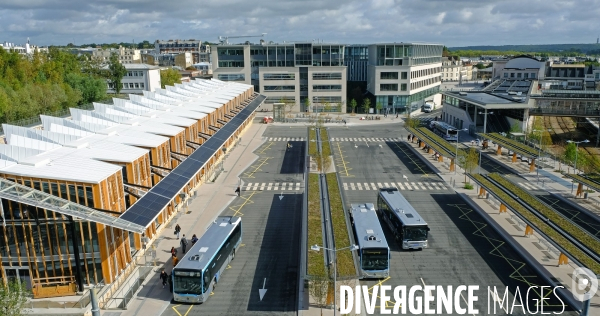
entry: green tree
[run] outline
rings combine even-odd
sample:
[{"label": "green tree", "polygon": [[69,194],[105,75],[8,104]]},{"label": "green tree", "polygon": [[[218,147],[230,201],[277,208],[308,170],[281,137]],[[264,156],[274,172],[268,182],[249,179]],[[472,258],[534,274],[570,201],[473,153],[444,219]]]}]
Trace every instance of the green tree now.
[{"label": "green tree", "polygon": [[352,114],[354,114],[355,113],[355,109],[357,106],[358,105],[356,100],[355,99],[351,99],[350,104],[350,106],[352,110]]},{"label": "green tree", "polygon": [[577,147],[575,143],[567,143],[566,147],[565,145],[565,150],[563,154],[563,159],[569,164],[574,164],[576,157]]},{"label": "green tree", "polygon": [[381,114],[381,110],[383,109],[383,104],[381,102],[377,102],[376,105],[376,109],[378,114]]},{"label": "green tree", "polygon": [[478,166],[479,160],[479,153],[474,147],[470,147],[468,151],[459,151],[459,155],[457,161],[458,165],[465,170],[465,183],[467,182],[467,178],[466,174],[471,172]]},{"label": "green tree", "polygon": [[65,82],[72,88],[81,91],[81,99],[78,104],[85,104],[93,102],[102,100],[106,98],[106,92],[107,88],[105,80],[91,77],[92,76],[79,75],[72,73],[66,75]]},{"label": "green tree", "polygon": [[170,69],[162,70],[160,72],[161,86],[163,89],[167,86],[172,86],[176,83],[181,83],[181,74],[176,70],[172,68],[168,68]]},{"label": "green tree", "polygon": [[512,133],[518,133],[522,131],[521,126],[517,123],[513,123],[515,124],[511,125],[509,132]]},{"label": "green tree", "polygon": [[305,110],[308,111],[310,110],[311,102],[309,98],[306,98],[305,100],[304,98],[304,102]]},{"label": "green tree", "polygon": [[0,282],[0,315],[9,316],[17,316],[26,315],[25,306],[27,298],[30,294],[26,287],[24,282],[19,281],[15,280],[12,280],[6,283]]},{"label": "green tree", "polygon": [[324,112],[331,112],[332,107],[330,103],[328,102],[327,101],[324,105]]},{"label": "green tree", "polygon": [[[117,53],[113,53],[110,57],[108,66],[109,70],[108,78],[110,82],[114,87],[116,94],[119,94],[122,88],[122,84],[121,82],[127,71],[125,67],[119,62]],[[161,76],[162,78],[162,71]]]},{"label": "green tree", "polygon": [[371,100],[369,98],[365,98],[363,101],[363,102],[362,106],[366,114],[368,114],[371,104]]}]

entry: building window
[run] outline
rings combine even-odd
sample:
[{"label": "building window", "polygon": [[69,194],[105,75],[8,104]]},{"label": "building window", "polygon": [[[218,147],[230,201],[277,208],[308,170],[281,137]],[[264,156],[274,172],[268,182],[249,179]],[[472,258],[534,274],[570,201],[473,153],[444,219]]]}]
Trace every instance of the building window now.
[{"label": "building window", "polygon": [[338,80],[342,79],[342,73],[314,73],[312,74],[313,80]]},{"label": "building window", "polygon": [[140,88],[143,89],[144,89],[144,83],[140,83]]},{"label": "building window", "polygon": [[407,84],[401,84],[401,91],[407,91]]},{"label": "building window", "polygon": [[218,79],[224,81],[245,81],[245,75],[243,74],[218,74]]},{"label": "building window", "polygon": [[398,84],[380,84],[380,91],[398,91]]},{"label": "building window", "polygon": [[529,75],[529,73],[525,73],[523,74],[525,79],[527,79]]},{"label": "building window", "polygon": [[341,85],[313,85],[313,90],[314,92],[325,91],[341,91],[342,87]]},{"label": "building window", "polygon": [[517,78],[521,78],[521,73],[517,73]]},{"label": "building window", "polygon": [[139,89],[139,83],[136,83],[134,84],[136,89]]},{"label": "building window", "polygon": [[129,77],[133,76],[131,71],[129,71],[128,74]]},{"label": "building window", "polygon": [[242,61],[219,61],[218,65],[219,67],[230,68],[239,67],[243,68],[244,66],[244,62]]},{"label": "building window", "polygon": [[134,84],[133,83],[129,83],[129,88],[132,89],[134,88]]},{"label": "building window", "polygon": [[280,74],[270,73],[266,73],[264,74],[263,75],[263,79],[266,80],[294,80],[295,78],[295,74],[293,73],[287,73]]},{"label": "building window", "polygon": [[295,86],[293,85],[281,85],[277,86],[264,86],[264,90],[265,92],[272,91],[283,91],[294,92],[295,90]]},{"label": "building window", "polygon": [[341,102],[341,96],[316,96],[314,97],[313,98],[313,103],[327,103],[325,102],[333,103],[337,103]]},{"label": "building window", "polygon": [[402,72],[401,75],[401,79],[407,79],[407,72]]},{"label": "building window", "polygon": [[533,80],[534,79],[536,78],[536,74],[535,73],[531,73],[530,76]]},{"label": "building window", "polygon": [[504,78],[508,78],[508,73],[504,73]]},{"label": "building window", "polygon": [[398,72],[381,72],[380,75],[380,79],[398,79]]},{"label": "building window", "polygon": [[295,97],[291,96],[273,96],[271,97],[267,97],[264,102],[267,103],[282,103],[280,102],[287,103],[294,103],[295,101]]},{"label": "building window", "polygon": [[124,89],[127,89],[128,88],[128,84],[126,83],[124,83],[122,84]]}]

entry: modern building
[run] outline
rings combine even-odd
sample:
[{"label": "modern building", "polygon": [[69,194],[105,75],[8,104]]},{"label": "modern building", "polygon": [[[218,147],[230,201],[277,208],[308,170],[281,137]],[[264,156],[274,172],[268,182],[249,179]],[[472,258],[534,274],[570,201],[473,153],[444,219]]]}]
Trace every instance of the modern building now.
[{"label": "modern building", "polygon": [[[127,71],[121,82],[122,86],[121,93],[129,93],[140,94],[144,91],[154,91],[161,87],[160,74],[160,67],[143,64],[123,64]],[[108,87],[107,92],[112,93],[116,92],[114,85],[111,82],[107,82]]]},{"label": "modern building", "polygon": [[298,43],[270,44],[257,44],[219,45],[212,50],[213,70],[213,76],[219,80],[241,82],[254,85],[256,91],[266,96],[265,106],[269,108],[275,103],[283,102],[295,104],[292,110],[297,112],[318,111],[345,112],[346,94],[346,66],[344,66],[344,45],[316,43]]},{"label": "modern building", "polygon": [[441,83],[442,57],[443,45],[431,44],[401,43],[383,43],[369,45],[369,63],[367,77],[367,90],[375,96],[376,104],[380,104],[382,111],[389,113],[402,113],[416,110],[423,104],[426,99],[431,98],[438,94]]},{"label": "modern building", "polygon": [[[115,100],[114,105],[96,104],[93,112],[72,108],[71,119],[43,116],[41,129],[3,125],[7,144],[0,145],[0,201],[2,220],[0,227],[0,282],[15,278],[23,280],[36,298],[72,295],[94,284],[110,285],[125,281],[143,258],[143,244],[153,241],[198,186],[214,178],[225,152],[251,123],[254,111],[265,98],[253,92],[253,86],[212,80],[194,80],[188,83],[139,95],[130,95],[129,100]],[[104,290],[100,300],[101,306],[112,293]]]},{"label": "modern building", "polygon": [[93,49],[91,54],[93,59],[98,60],[103,63],[108,63],[112,54],[117,54],[120,64],[132,64],[141,63],[141,50],[137,49],[126,48],[121,46],[120,45],[118,49],[111,48],[107,49]]},{"label": "modern building", "polygon": [[159,55],[162,54],[178,54],[186,52],[190,52],[192,56],[192,64],[203,62],[211,62],[211,54],[210,45],[204,43],[200,40],[191,39],[187,40],[155,40],[155,53]]},{"label": "modern building", "polygon": [[266,107],[269,108],[270,104],[282,102],[295,104],[291,111],[317,111],[346,112],[347,102],[347,81],[364,82],[368,92],[376,98],[375,109],[380,102],[383,111],[390,113],[401,113],[409,108],[416,109],[427,99],[437,94],[440,88],[443,45],[401,43],[362,45],[347,45],[316,43],[288,43],[278,44],[261,40],[261,44],[218,45],[212,52],[214,78],[221,80],[242,82],[254,85],[256,90],[267,96]]}]

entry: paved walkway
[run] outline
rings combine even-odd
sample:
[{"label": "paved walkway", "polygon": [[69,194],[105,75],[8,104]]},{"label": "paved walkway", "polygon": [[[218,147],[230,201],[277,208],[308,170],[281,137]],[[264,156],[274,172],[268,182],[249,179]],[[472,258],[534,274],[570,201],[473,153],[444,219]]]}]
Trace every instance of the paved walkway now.
[{"label": "paved walkway", "polygon": [[[505,213],[499,213],[499,206],[498,202],[491,199],[485,199],[479,198],[476,189],[468,190],[461,188],[463,177],[459,176],[456,182],[457,176],[453,173],[449,172],[447,163],[441,163],[434,160],[422,150],[418,149],[416,143],[410,144],[427,160],[436,168],[440,177],[451,185],[453,178],[456,183],[454,189],[457,193],[466,195],[483,210],[501,227],[510,235],[513,237],[513,241],[522,247],[565,287],[570,290],[572,285],[572,273],[577,266],[572,263],[565,265],[558,265],[558,257],[560,253],[552,247],[535,232],[533,236],[527,237],[524,236],[525,225],[509,210]],[[519,171],[521,176],[526,180],[536,176],[535,172],[530,175],[524,175],[525,172],[530,172],[527,163],[523,162],[511,163],[503,158],[499,158],[502,163]],[[548,181],[545,188],[551,189],[551,191],[566,195],[570,193],[562,184],[554,181]],[[593,297],[590,315],[600,315],[600,297],[597,295]],[[551,176],[562,178],[559,173],[552,171],[547,171]],[[489,157],[499,159],[492,153]],[[489,153],[496,151],[490,148]],[[571,200],[577,202],[582,199],[580,199]],[[469,145],[469,142],[465,142],[464,145]]]},{"label": "paved walkway", "polygon": [[[174,233],[173,227],[178,223],[181,228],[181,235],[185,234],[188,241],[194,233],[200,237],[212,221],[237,197],[234,192],[239,183],[239,175],[253,163],[259,157],[252,153],[263,143],[261,136],[268,125],[259,124],[255,122],[241,136],[241,140],[237,146],[229,152],[223,164],[224,170],[213,183],[207,183],[200,185],[197,189],[197,195],[189,203],[188,210],[181,209],[179,214],[168,224],[171,228],[164,229],[158,239],[162,238],[156,246],[159,265],[146,280],[143,287],[129,305],[127,310],[122,312],[121,316],[128,316],[139,315],[143,316],[160,315],[169,306],[172,296],[168,288],[163,288],[158,276],[163,267],[168,274],[172,269],[172,263],[170,257],[170,247],[179,247],[178,256],[181,257],[181,249]],[[103,311],[102,314],[108,314],[110,311]]]}]

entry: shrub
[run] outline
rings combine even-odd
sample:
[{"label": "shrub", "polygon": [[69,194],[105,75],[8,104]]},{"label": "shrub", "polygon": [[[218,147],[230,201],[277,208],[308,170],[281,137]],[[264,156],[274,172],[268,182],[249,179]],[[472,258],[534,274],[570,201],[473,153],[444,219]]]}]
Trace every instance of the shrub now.
[{"label": "shrub", "polygon": [[470,190],[474,188],[472,184],[469,183],[465,183],[464,188],[465,189],[466,189]]}]

